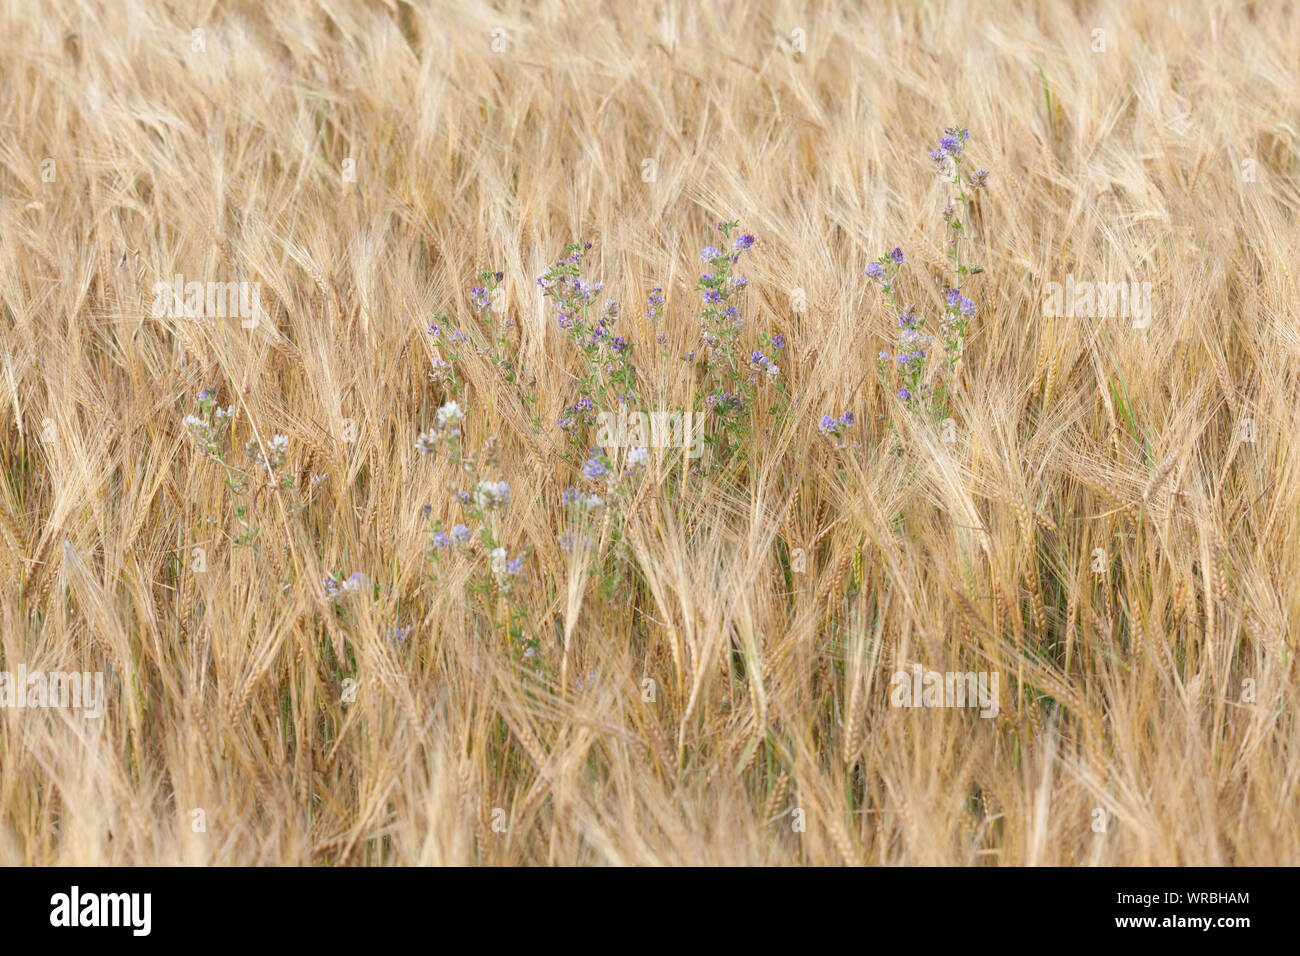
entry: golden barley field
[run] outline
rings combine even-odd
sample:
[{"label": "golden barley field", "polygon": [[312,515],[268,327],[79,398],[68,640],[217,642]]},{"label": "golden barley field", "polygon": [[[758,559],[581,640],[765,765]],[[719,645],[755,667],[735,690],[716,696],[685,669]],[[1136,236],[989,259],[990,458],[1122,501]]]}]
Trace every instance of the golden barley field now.
[{"label": "golden barley field", "polygon": [[1300,13],[1293,2],[541,2],[2,0],[0,50],[0,863],[108,865],[1259,865],[1300,861],[1300,736],[1295,639],[1300,622],[1300,284]]}]

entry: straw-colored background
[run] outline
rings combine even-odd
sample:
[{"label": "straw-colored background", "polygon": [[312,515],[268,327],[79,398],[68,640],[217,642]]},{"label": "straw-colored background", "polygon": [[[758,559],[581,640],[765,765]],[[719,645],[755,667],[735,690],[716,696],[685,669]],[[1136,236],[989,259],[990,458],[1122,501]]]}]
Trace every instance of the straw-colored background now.
[{"label": "straw-colored background", "polygon": [[[65,710],[0,710],[0,861],[47,863],[588,863],[1259,864],[1297,861],[1300,761],[1294,637],[1300,618],[1300,444],[1296,444],[1300,16],[1292,3],[753,3],[59,2],[6,1],[0,23],[0,640],[4,668],[106,671],[111,695],[102,721]],[[671,347],[684,350],[697,337],[699,251],[731,217],[759,240],[745,259],[748,331],[783,332],[782,375],[794,398],[777,440],[755,438],[745,471],[654,487],[589,577],[558,544],[561,490],[578,482],[553,423],[573,394],[576,354],[537,297],[534,280],[576,236],[594,241],[590,275],[620,299],[644,391],[665,409],[690,407],[700,386],[642,316],[648,289],[664,286]],[[463,357],[469,445],[495,435],[513,499],[501,523],[513,551],[527,547],[527,630],[543,639],[543,676],[521,665],[465,587],[471,558],[430,584],[420,506],[455,521],[446,462],[413,450],[436,407],[427,324],[443,310],[480,345],[466,290],[482,268],[502,269],[520,367],[514,384],[473,348]],[[936,313],[944,194],[925,154],[952,123],[970,127],[969,156],[992,172],[971,227],[985,272],[968,286],[979,305],[953,411],[956,442],[903,418],[872,370],[896,331],[863,267],[895,244],[905,250],[917,305]],[[229,493],[180,424],[207,386],[236,408],[235,441],[283,432],[297,480],[326,476],[301,515],[260,498],[260,549],[238,549]],[[174,276],[259,283],[271,317],[258,325],[151,317],[151,285]],[[888,678],[909,665],[1000,675],[1001,714],[890,708]],[[1043,319],[1044,285],[1076,279],[1150,282],[1155,314],[1148,330],[1121,319]],[[321,575],[361,570],[380,588],[342,617],[320,598]],[[856,448],[836,454],[814,423],[854,409]],[[543,432],[530,431],[520,388],[536,396]],[[787,575],[782,555],[804,547],[808,570]],[[383,637],[395,621],[412,630],[402,647]]]}]

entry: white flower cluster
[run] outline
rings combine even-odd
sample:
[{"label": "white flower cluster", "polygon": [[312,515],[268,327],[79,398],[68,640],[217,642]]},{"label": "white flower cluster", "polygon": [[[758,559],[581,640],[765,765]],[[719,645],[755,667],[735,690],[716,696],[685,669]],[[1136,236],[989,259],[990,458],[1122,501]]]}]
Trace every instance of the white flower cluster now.
[{"label": "white flower cluster", "polygon": [[245,446],[245,452],[253,461],[255,466],[262,466],[272,473],[285,465],[287,459],[288,445],[288,437],[282,434],[275,434],[264,453],[256,440],[250,440]]},{"label": "white flower cluster", "polygon": [[429,455],[436,449],[438,441],[445,437],[459,436],[460,432],[458,426],[465,418],[465,414],[458,402],[451,400],[438,409],[433,427],[419,435],[415,447],[420,455]]},{"label": "white flower cluster", "polygon": [[483,481],[478,483],[473,494],[474,504],[481,509],[492,509],[505,507],[510,502],[511,492],[508,482],[500,481]]},{"label": "white flower cluster", "polygon": [[186,415],[182,422],[183,426],[202,447],[205,454],[214,453],[217,442],[217,430],[233,418],[233,405],[223,409],[217,406],[211,415],[211,421],[207,417],[192,414]]},{"label": "white flower cluster", "polygon": [[465,419],[465,414],[457,402],[453,400],[446,403],[438,410],[436,417],[436,428],[440,431],[456,426]]},{"label": "white flower cluster", "polygon": [[504,590],[509,590],[512,583],[512,579],[520,576],[523,569],[523,558],[509,558],[507,549],[499,546],[490,551],[490,562],[492,574],[496,579],[499,586]]},{"label": "white flower cluster", "polygon": [[336,580],[332,575],[328,575],[323,578],[323,593],[326,599],[332,602],[341,600],[361,593],[370,583],[368,577],[363,573],[358,571],[353,573],[341,582]]},{"label": "white flower cluster", "polygon": [[573,489],[571,494],[567,503],[571,504],[582,510],[597,508],[603,506],[604,502],[600,496],[594,494],[588,495],[577,489]]}]

